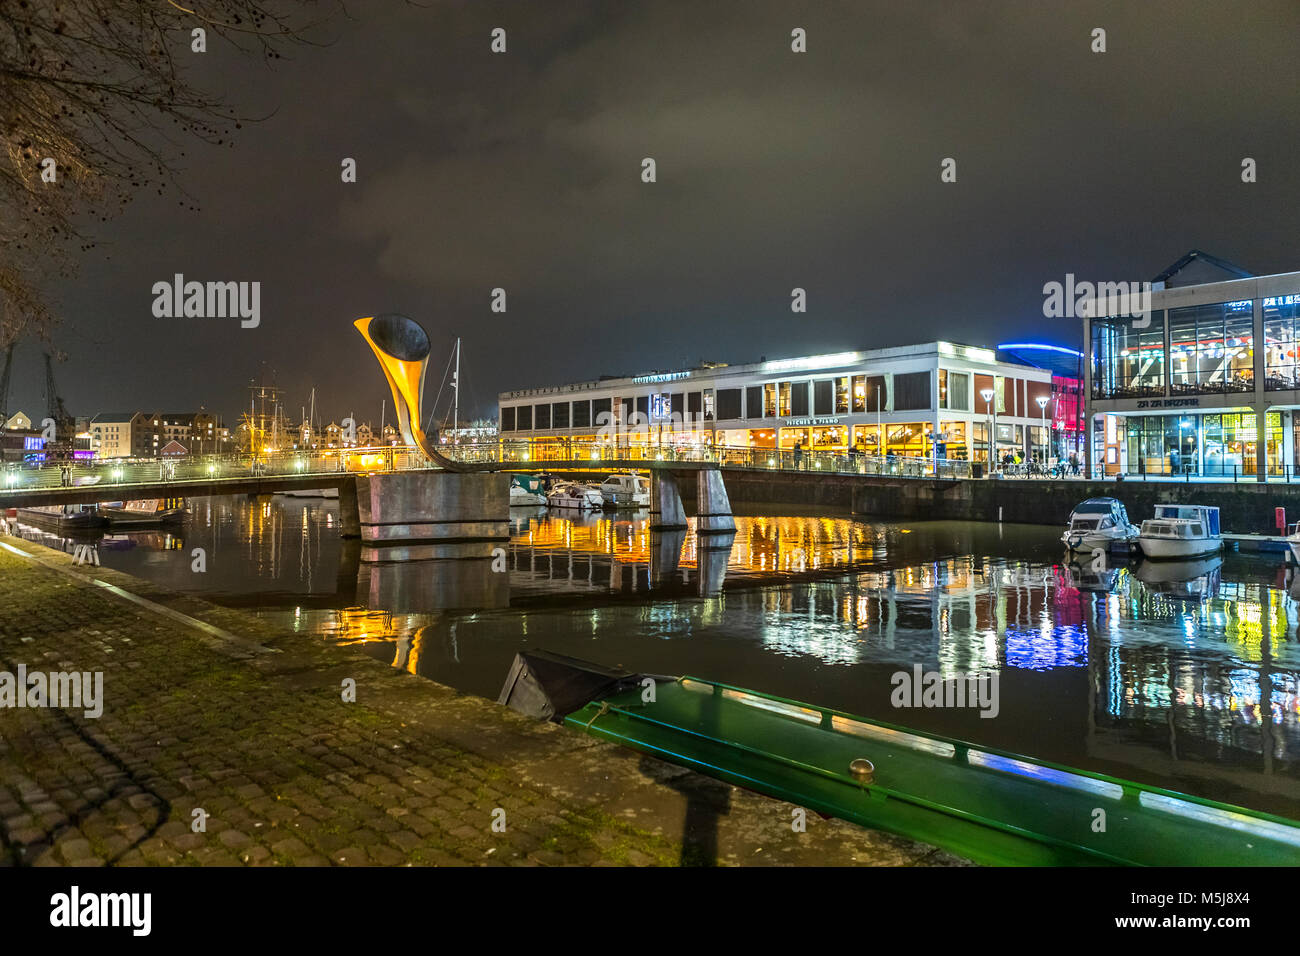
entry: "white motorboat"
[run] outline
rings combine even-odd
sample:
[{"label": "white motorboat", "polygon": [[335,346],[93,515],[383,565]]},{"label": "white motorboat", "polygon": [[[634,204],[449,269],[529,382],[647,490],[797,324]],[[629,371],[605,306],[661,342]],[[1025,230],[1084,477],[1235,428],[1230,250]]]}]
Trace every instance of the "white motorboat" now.
[{"label": "white motorboat", "polygon": [[1061,539],[1070,551],[1091,552],[1098,548],[1108,550],[1116,543],[1130,544],[1138,538],[1139,529],[1130,522],[1124,504],[1113,498],[1092,498],[1079,503],[1070,514],[1068,525]]},{"label": "white motorboat", "polygon": [[513,474],[511,478],[510,495],[510,507],[546,505],[548,500],[543,488],[542,479],[533,476],[521,474]]},{"label": "white motorboat", "polygon": [[650,482],[648,478],[629,473],[613,475],[608,478],[599,486],[605,505],[616,508],[648,508],[650,504]]},{"label": "white motorboat", "polygon": [[1139,546],[1146,557],[1153,559],[1185,559],[1218,553],[1222,547],[1218,507],[1195,505],[1157,505],[1154,518],[1143,521],[1138,539]]},{"label": "white motorboat", "polygon": [[1288,525],[1288,533],[1286,540],[1289,546],[1292,560],[1292,564],[1300,565],[1300,521]]},{"label": "white motorboat", "polygon": [[552,508],[585,511],[601,511],[604,506],[604,498],[599,487],[573,482],[562,482],[555,485],[547,495],[547,504]]}]

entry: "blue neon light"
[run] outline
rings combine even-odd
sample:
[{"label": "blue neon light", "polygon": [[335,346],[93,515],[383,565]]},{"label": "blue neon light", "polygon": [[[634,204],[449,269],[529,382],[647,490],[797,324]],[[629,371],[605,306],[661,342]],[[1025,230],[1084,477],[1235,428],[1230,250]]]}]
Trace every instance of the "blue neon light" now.
[{"label": "blue neon light", "polygon": [[1011,344],[998,345],[997,349],[1006,351],[1017,350],[1046,350],[1058,352],[1070,355],[1076,357],[1082,357],[1082,352],[1064,347],[1054,345],[1035,343],[1017,343]]}]

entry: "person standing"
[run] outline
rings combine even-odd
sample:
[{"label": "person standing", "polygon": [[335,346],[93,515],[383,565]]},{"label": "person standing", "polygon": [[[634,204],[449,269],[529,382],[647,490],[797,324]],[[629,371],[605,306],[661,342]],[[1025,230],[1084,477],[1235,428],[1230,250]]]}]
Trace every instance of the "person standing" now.
[{"label": "person standing", "polygon": [[803,449],[801,441],[797,441],[793,450],[793,457],[794,465],[796,470],[801,470],[802,466]]}]

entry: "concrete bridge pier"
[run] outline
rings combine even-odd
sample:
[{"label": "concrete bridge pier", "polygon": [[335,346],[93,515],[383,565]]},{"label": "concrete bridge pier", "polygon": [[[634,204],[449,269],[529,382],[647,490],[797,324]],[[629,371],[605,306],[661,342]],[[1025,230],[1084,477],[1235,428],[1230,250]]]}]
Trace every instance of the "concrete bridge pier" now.
[{"label": "concrete bridge pier", "polygon": [[698,474],[697,495],[697,534],[707,534],[735,532],[736,527],[729,499],[720,469],[716,468],[702,469]]},{"label": "concrete bridge pier", "polygon": [[[357,476],[355,484],[356,514],[362,545],[361,561],[400,561],[450,557],[489,558],[494,544],[509,541],[509,475],[502,473],[465,473],[423,470]],[[346,513],[344,491],[340,493],[340,513]]]},{"label": "concrete bridge pier", "polygon": [[650,529],[657,530],[687,529],[688,525],[676,476],[669,471],[654,469],[651,474]]}]

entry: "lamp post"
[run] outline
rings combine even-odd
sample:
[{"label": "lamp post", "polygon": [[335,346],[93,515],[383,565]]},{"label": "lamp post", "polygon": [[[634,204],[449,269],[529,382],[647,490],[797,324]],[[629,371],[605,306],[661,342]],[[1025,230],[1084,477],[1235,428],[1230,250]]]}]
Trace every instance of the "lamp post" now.
[{"label": "lamp post", "polygon": [[986,412],[990,418],[990,426],[987,455],[991,472],[995,464],[995,419],[991,407],[991,401],[995,391],[991,388],[984,388],[980,393],[986,403]]},{"label": "lamp post", "polygon": [[1044,453],[1042,464],[1045,469],[1050,452],[1050,434],[1047,430],[1045,415],[1045,410],[1047,405],[1050,401],[1050,396],[1044,395],[1036,396],[1035,402],[1039,405],[1043,423],[1044,449]]}]

